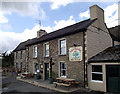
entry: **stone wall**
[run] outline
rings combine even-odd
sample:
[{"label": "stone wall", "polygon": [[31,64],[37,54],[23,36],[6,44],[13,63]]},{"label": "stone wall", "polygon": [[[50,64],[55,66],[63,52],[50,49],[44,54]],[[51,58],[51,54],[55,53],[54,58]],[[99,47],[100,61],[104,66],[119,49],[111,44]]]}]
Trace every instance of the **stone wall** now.
[{"label": "stone wall", "polygon": [[[21,49],[21,51],[19,51],[15,52],[14,53],[14,66],[16,70],[21,71],[21,62],[22,64],[22,72],[24,72],[26,68],[26,50],[22,50]],[[16,64],[17,62],[18,69],[16,69]],[[21,59],[21,52],[22,51],[22,57]],[[16,52],[17,54],[17,59],[16,56]]]},{"label": "stone wall", "polygon": [[[40,63],[44,65],[44,67],[45,69],[45,63],[49,63],[50,59],[51,56],[52,58],[53,63],[54,61],[53,69],[55,73],[56,78],[57,77],[60,77],[60,62],[65,62],[66,64],[66,74],[67,78],[72,78],[78,80],[79,82],[83,82],[84,76],[84,70],[83,72],[84,66],[82,61],[77,62],[79,61],[69,61],[69,49],[70,47],[74,47],[74,43],[75,44],[78,46],[83,46],[83,33],[81,32],[79,33],[78,33],[67,36],[60,38],[59,38],[45,42],[41,43],[38,44],[38,58],[37,58]],[[59,40],[61,40],[62,39],[66,39],[66,43],[67,53],[66,55],[59,55]],[[49,57],[44,57],[44,45],[45,43],[49,43]],[[44,68],[43,71],[43,79],[45,79],[45,70]]]}]

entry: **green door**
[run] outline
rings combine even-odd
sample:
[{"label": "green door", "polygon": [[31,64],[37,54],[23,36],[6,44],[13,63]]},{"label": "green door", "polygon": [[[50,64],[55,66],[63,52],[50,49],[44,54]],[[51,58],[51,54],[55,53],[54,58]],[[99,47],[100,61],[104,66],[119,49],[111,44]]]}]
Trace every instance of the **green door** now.
[{"label": "green door", "polygon": [[117,66],[112,65],[114,66],[110,65],[112,66],[107,66],[107,91],[110,92],[120,92],[120,65],[115,65]]},{"label": "green door", "polygon": [[45,64],[45,80],[49,80],[49,64]]}]

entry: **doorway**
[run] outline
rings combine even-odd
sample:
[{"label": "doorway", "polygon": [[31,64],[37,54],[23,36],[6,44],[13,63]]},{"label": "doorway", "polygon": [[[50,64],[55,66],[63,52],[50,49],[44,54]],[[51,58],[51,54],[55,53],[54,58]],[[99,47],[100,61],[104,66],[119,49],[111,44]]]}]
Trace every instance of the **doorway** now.
[{"label": "doorway", "polygon": [[110,92],[120,92],[120,65],[108,65],[106,70],[107,76],[106,74],[107,80],[106,78],[107,82],[107,91]]},{"label": "doorway", "polygon": [[47,62],[45,65],[45,80],[49,80],[49,64]]}]

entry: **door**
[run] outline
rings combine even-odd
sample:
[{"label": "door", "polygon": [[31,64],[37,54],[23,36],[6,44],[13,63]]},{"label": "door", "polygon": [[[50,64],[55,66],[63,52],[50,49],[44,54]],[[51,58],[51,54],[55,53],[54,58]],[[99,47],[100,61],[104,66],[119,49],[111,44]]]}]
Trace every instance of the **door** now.
[{"label": "door", "polygon": [[34,73],[37,72],[37,63],[34,63]]},{"label": "door", "polygon": [[107,66],[107,91],[110,92],[120,92],[120,65],[114,65],[116,66],[112,65],[111,66]]},{"label": "door", "polygon": [[45,80],[49,80],[49,64],[45,64]]},{"label": "door", "polygon": [[20,65],[20,70],[22,74],[22,62]]}]

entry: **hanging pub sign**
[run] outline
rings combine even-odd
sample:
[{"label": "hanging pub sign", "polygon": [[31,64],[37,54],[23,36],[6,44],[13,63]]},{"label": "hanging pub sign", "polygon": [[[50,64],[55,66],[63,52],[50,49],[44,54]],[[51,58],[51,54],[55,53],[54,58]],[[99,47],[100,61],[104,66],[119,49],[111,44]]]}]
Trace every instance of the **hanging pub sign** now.
[{"label": "hanging pub sign", "polygon": [[69,61],[82,61],[82,47],[80,46],[78,47],[73,47],[69,48]]}]

